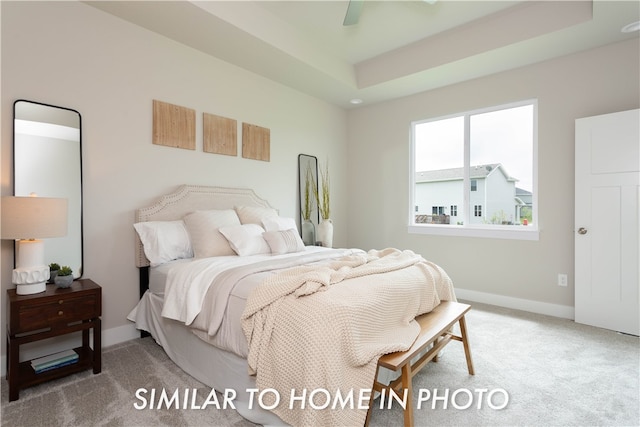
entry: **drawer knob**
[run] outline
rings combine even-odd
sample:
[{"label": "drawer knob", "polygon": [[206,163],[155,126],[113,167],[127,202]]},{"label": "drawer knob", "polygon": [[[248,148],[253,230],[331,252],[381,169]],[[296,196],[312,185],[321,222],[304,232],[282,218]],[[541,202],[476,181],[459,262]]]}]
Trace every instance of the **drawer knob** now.
[{"label": "drawer knob", "polygon": [[59,300],[59,304],[63,304],[64,302],[64,300]]},{"label": "drawer knob", "polygon": [[62,316],[64,314],[62,310],[61,309],[58,313],[59,316]]}]

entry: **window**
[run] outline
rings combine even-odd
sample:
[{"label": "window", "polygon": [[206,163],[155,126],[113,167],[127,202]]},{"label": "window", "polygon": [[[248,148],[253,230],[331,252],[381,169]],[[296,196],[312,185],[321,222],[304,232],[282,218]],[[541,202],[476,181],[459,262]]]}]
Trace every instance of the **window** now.
[{"label": "window", "polygon": [[450,206],[450,216],[458,217],[447,224],[417,223],[416,216],[430,214],[419,209],[412,213],[409,225],[411,232],[531,239],[537,239],[537,100],[527,101],[431,119],[412,123],[412,161],[411,206],[432,207],[431,215],[442,214],[445,206]]}]

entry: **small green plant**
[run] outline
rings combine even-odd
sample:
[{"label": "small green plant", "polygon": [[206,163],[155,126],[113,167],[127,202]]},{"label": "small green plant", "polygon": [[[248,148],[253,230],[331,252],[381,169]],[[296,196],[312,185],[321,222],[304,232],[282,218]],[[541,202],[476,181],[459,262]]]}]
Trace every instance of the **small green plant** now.
[{"label": "small green plant", "polygon": [[58,276],[67,276],[71,275],[73,271],[72,270],[69,266],[63,266],[59,269],[58,274]]},{"label": "small green plant", "polygon": [[50,271],[56,271],[60,270],[60,266],[59,264],[54,262],[49,264]]},{"label": "small green plant", "polygon": [[501,211],[496,212],[493,214],[488,222],[491,224],[506,225],[512,225],[512,221],[509,220],[507,214],[504,210],[499,210]]}]

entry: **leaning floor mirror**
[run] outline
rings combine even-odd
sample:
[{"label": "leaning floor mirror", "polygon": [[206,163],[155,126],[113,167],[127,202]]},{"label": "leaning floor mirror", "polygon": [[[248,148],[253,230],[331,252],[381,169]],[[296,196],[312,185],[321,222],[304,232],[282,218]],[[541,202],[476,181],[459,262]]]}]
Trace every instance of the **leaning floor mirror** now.
[{"label": "leaning floor mirror", "polygon": [[14,196],[28,196],[34,193],[40,197],[67,198],[68,219],[67,236],[47,239],[44,252],[46,264],[55,263],[71,267],[75,278],[82,276],[83,260],[82,187],[81,117],[78,111],[66,108],[25,100],[19,100],[14,103]]}]

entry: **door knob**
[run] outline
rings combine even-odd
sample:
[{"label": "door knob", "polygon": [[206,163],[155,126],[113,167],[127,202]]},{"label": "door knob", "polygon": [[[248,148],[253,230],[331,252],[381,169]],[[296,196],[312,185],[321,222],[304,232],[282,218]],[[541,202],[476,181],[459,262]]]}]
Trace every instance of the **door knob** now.
[{"label": "door knob", "polygon": [[580,227],[578,230],[578,234],[582,235],[587,234],[587,229],[583,227]]}]

